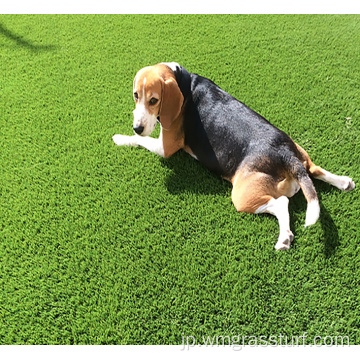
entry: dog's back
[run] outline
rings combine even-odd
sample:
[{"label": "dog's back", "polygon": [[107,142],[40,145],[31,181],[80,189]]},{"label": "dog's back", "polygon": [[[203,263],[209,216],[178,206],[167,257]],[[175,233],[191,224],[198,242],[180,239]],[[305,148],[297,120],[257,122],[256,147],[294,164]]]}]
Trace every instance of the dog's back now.
[{"label": "dog's back", "polygon": [[253,170],[261,171],[276,176],[287,170],[286,163],[293,157],[301,158],[295,144],[287,134],[273,126],[270,122],[223,90],[210,80],[195,74],[190,74],[191,80],[191,92],[185,100],[184,119],[184,131],[185,145],[189,146],[198,160],[210,169],[225,178],[231,179],[242,166],[249,166]]}]

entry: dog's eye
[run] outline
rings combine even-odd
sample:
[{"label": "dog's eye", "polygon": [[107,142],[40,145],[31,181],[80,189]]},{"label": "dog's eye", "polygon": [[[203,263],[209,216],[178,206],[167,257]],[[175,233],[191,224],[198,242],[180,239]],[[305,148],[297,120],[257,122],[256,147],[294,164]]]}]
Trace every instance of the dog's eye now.
[{"label": "dog's eye", "polygon": [[159,100],[155,98],[151,98],[149,102],[150,105],[155,105],[158,101]]},{"label": "dog's eye", "polygon": [[134,94],[134,99],[137,100],[138,100],[138,94],[136,91]]}]

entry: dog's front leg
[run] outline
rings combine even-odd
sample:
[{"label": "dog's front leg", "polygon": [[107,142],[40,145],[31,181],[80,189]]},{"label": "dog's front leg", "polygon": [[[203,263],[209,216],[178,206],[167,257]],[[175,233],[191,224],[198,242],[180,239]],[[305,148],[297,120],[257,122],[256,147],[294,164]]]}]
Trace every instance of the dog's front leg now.
[{"label": "dog's front leg", "polygon": [[121,146],[121,145],[132,146],[141,146],[154,153],[163,157],[164,157],[164,150],[162,138],[162,132],[159,138],[154,138],[147,136],[143,136],[137,135],[129,136],[118,134],[114,135],[112,138],[115,144]]}]

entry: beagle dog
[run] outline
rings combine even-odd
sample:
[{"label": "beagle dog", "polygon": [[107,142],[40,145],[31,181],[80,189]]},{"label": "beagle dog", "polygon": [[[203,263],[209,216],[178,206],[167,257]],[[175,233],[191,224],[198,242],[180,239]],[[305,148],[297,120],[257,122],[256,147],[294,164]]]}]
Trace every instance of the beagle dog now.
[{"label": "beagle dog", "polygon": [[[165,158],[170,156],[181,149],[188,153],[212,171],[232,183],[232,201],[237,211],[249,213],[270,213],[278,219],[280,230],[278,240],[275,246],[277,250],[288,250],[294,237],[289,225],[288,199],[301,189],[307,201],[305,227],[314,224],[319,217],[320,209],[316,190],[309,175],[329,183],[344,191],[349,191],[355,188],[355,184],[350,177],[335,175],[314,164],[305,150],[297,144],[287,135],[254,111],[230,95],[210,80],[188,71],[176,62],[159,64],[143,68],[136,74],[133,84],[133,93],[135,104],[133,127],[135,136],[113,135],[113,141],[118,145],[141,146]],[[161,129],[159,139],[149,137],[159,120]]]}]

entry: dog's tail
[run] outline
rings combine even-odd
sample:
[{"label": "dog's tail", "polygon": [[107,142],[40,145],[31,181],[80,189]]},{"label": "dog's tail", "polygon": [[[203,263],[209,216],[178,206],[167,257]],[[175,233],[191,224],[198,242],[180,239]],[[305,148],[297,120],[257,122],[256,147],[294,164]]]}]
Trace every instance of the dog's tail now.
[{"label": "dog's tail", "polygon": [[315,224],[319,217],[320,213],[320,208],[316,190],[313,183],[301,161],[295,156],[291,158],[289,169],[289,172],[299,185],[307,201],[307,209],[306,214],[305,227]]}]

